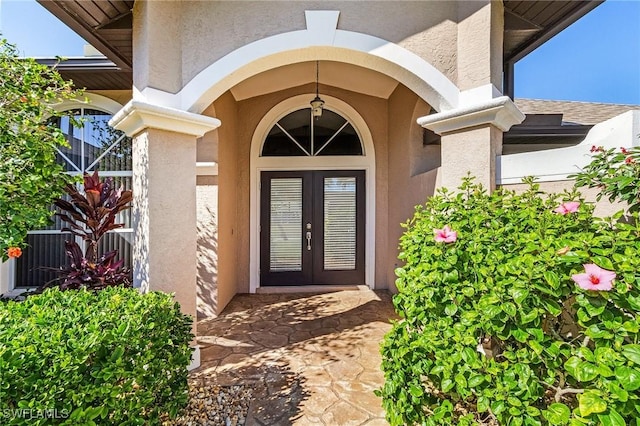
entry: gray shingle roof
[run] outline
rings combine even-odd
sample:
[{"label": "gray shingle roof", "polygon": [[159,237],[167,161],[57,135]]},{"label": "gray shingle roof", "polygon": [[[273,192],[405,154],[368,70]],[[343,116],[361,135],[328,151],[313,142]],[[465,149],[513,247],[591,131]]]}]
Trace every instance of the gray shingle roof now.
[{"label": "gray shingle roof", "polygon": [[522,112],[526,114],[554,114],[563,113],[563,122],[565,122],[588,125],[596,124],[616,116],[630,110],[640,110],[640,105],[630,105],[599,103],[572,101],[562,101],[527,99],[515,99],[515,103]]}]

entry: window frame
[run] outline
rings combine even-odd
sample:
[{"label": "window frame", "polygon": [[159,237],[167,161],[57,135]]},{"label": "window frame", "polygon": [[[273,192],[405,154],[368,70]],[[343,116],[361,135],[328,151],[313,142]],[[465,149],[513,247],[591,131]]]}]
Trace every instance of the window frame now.
[{"label": "window frame", "polygon": [[[112,117],[122,108],[121,104],[103,96],[89,93],[84,95],[88,102],[80,101],[67,101],[57,106],[57,111],[65,111],[80,110],[80,117],[84,117],[86,110],[101,112]],[[18,294],[36,287],[30,285],[23,285],[17,282],[18,269],[17,264],[18,259],[10,259],[0,265],[0,293]],[[81,175],[85,172],[92,173],[99,164],[101,159],[126,139],[126,135],[122,134],[103,152],[94,159],[92,163],[85,167],[84,156],[81,155],[81,169],[76,165],[57,148],[65,163],[63,165],[71,164],[74,170],[66,172],[74,176]],[[112,177],[133,178],[133,165],[130,161],[130,170],[117,170],[99,171],[101,178]],[[132,223],[132,217],[129,221],[130,226],[126,228],[119,228],[109,232],[112,233],[128,235],[127,241],[132,245],[134,230]],[[51,235],[70,234],[59,229],[42,229],[29,231],[27,235]],[[85,128],[83,124],[80,141],[80,152],[84,153],[85,145]],[[81,237],[74,236],[74,240],[84,249],[85,244]],[[130,215],[131,210],[127,210]]]}]

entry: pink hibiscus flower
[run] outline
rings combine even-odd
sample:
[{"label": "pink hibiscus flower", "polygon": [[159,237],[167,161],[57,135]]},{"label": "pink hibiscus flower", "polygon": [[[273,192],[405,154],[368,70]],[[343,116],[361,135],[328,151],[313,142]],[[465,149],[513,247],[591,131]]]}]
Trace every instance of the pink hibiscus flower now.
[{"label": "pink hibiscus flower", "polygon": [[455,242],[457,239],[457,231],[453,231],[448,225],[444,225],[443,229],[433,229],[434,234],[434,238],[436,242],[440,242],[449,243]]},{"label": "pink hibiscus flower", "polygon": [[570,202],[565,202],[561,204],[555,209],[554,208],[554,212],[564,215],[571,213],[573,213],[577,211],[580,205],[580,202],[574,201],[568,201]]},{"label": "pink hibiscus flower", "polygon": [[587,290],[597,290],[606,291],[611,290],[613,286],[612,283],[616,276],[615,272],[603,269],[594,264],[584,264],[585,273],[577,274],[572,275],[572,280],[577,283],[580,288]]}]

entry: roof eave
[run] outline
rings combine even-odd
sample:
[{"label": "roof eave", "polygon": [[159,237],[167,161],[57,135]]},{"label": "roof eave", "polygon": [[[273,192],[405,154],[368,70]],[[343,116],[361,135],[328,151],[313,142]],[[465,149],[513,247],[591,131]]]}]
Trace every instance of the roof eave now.
[{"label": "roof eave", "polygon": [[59,19],[66,25],[79,35],[86,41],[109,58],[119,67],[124,70],[128,70],[132,69],[132,64],[130,60],[125,57],[115,48],[109,43],[104,41],[100,36],[91,30],[87,23],[76,18],[78,17],[66,9],[62,3],[55,0],[37,0],[38,3]]},{"label": "roof eave", "polygon": [[521,59],[548,41],[604,2],[604,0],[592,0],[585,3],[580,7],[564,17],[545,30],[539,32],[535,35],[526,43],[515,50],[509,55],[504,57],[504,64],[513,64]]}]

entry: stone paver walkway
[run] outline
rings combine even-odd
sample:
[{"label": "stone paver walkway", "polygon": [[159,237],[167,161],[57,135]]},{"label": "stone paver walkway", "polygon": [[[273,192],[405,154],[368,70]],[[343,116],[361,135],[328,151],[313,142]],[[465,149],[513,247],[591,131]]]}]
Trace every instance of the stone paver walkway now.
[{"label": "stone paver walkway", "polygon": [[389,319],[396,318],[389,293],[360,290],[318,294],[271,294],[237,295],[219,317],[198,323],[198,340],[201,347],[201,367],[193,372],[195,376],[223,385],[260,383],[247,417],[247,425],[326,425],[331,426],[354,425],[387,425],[380,399],[372,393],[383,384],[379,346],[384,335],[390,328]]}]

